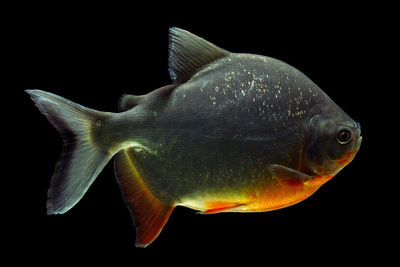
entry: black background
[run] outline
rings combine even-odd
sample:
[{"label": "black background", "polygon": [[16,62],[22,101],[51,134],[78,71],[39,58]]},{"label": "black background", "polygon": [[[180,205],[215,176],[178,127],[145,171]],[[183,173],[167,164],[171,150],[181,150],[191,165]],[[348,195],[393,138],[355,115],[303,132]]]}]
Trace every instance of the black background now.
[{"label": "black background", "polygon": [[[376,72],[384,67],[375,61],[385,50],[376,46],[385,42],[385,22],[376,16],[384,11],[370,7],[329,6],[300,8],[295,6],[263,7],[242,3],[237,6],[219,9],[213,6],[195,13],[196,5],[178,10],[178,6],[155,6],[151,8],[135,6],[29,6],[11,8],[3,26],[5,66],[3,73],[7,85],[6,92],[14,95],[3,98],[5,126],[4,130],[9,137],[5,143],[5,152],[8,156],[4,168],[13,170],[4,179],[5,210],[3,220],[8,223],[5,232],[11,232],[11,238],[7,240],[7,251],[18,252],[16,260],[62,261],[78,259],[101,263],[104,259],[129,260],[129,264],[137,264],[141,258],[151,262],[162,259],[165,263],[190,260],[190,265],[203,260],[229,262],[244,259],[268,265],[271,260],[303,262],[308,263],[355,262],[386,259],[390,253],[378,253],[377,249],[386,246],[388,218],[383,211],[378,193],[391,184],[376,183],[381,171],[375,160],[380,157],[380,145],[374,142],[382,137],[376,127],[382,107],[379,92],[384,89]],[[247,214],[230,213],[211,215],[199,215],[187,208],[177,207],[157,240],[146,249],[134,248],[135,230],[121,196],[113,172],[113,163],[109,163],[80,202],[65,215],[47,216],[45,207],[48,185],[63,143],[57,132],[37,110],[23,89],[41,89],[57,94],[85,106],[100,110],[117,112],[117,100],[124,93],[143,94],[170,83],[168,72],[168,28],[173,26],[184,28],[229,51],[262,54],[283,60],[303,72],[317,84],[341,107],[362,126],[363,144],[354,161],[308,199],[296,205],[274,212]]]}]

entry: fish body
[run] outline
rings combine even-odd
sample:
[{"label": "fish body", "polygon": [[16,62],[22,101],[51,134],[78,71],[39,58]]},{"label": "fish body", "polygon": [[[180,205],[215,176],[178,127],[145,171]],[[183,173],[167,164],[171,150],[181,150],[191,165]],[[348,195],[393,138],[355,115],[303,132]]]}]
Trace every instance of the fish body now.
[{"label": "fish body", "polygon": [[[257,212],[278,209],[297,203],[313,193],[353,159],[361,144],[361,128],[327,96],[322,90],[300,71],[279,60],[264,56],[248,54],[230,53],[186,31],[176,28],[170,28],[170,41],[169,71],[173,83],[142,96],[124,95],[119,102],[120,113],[100,112],[86,108],[58,96],[38,90],[27,91],[40,110],[60,132],[64,140],[64,149],[52,179],[49,191],[48,210],[50,214],[64,213],[76,204],[108,161],[115,155],[115,172],[126,203],[130,209],[137,227],[137,246],[147,246],[158,236],[173,210],[178,205],[198,210],[206,214],[221,212]],[[79,173],[80,164],[88,166],[87,170]]]}]

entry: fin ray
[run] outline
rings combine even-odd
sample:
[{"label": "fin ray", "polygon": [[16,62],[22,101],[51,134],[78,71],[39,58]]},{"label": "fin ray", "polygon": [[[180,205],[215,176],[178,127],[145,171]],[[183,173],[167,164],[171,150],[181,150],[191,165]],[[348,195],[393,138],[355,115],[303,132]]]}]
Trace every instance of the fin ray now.
[{"label": "fin ray", "polygon": [[47,210],[47,214],[61,214],[66,212],[74,206],[83,196],[106,164],[111,159],[112,155],[106,151],[101,150],[92,140],[91,129],[94,121],[98,119],[106,117],[106,113],[87,108],[57,95],[39,90],[26,90],[40,111],[58,131],[63,139],[63,148],[62,153],[56,165],[54,173],[51,179],[50,186],[48,191]]},{"label": "fin ray", "polygon": [[229,52],[216,46],[208,41],[180,28],[172,27],[174,28],[170,28],[169,57],[169,71],[171,79],[174,83],[182,83],[187,81],[197,70],[213,61],[226,56],[229,55]]},{"label": "fin ray", "polygon": [[174,208],[174,206],[163,203],[152,194],[142,177],[142,172],[138,169],[133,150],[129,149],[124,149],[118,153],[115,159],[115,173],[123,196],[126,204],[131,212],[131,215],[136,226],[136,246],[141,247],[145,247],[155,240],[167,222]]}]

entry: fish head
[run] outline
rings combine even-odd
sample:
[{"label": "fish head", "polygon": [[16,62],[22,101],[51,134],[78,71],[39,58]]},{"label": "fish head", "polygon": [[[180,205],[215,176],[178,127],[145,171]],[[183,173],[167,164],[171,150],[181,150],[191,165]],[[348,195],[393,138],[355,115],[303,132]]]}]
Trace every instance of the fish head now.
[{"label": "fish head", "polygon": [[347,114],[335,105],[333,108],[328,105],[319,105],[310,116],[308,121],[307,130],[305,141],[303,160],[303,167],[308,174],[319,177],[332,177],[352,161],[359,149],[362,141],[361,130],[360,124],[351,119]]}]

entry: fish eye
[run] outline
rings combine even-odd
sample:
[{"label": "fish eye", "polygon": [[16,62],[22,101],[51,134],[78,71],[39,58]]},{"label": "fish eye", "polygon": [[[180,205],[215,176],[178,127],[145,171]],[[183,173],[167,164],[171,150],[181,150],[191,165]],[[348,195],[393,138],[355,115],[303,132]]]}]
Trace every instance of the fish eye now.
[{"label": "fish eye", "polygon": [[347,129],[340,129],[337,133],[336,138],[339,144],[345,144],[349,143],[352,137],[352,136],[351,132]]}]

